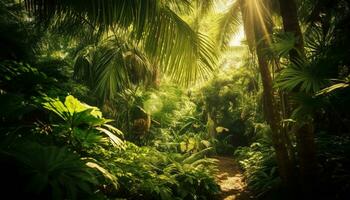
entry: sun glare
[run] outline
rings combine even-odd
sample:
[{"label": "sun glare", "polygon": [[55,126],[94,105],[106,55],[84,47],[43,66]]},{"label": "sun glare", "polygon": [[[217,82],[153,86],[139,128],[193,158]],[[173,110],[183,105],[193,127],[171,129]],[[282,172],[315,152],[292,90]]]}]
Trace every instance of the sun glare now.
[{"label": "sun glare", "polygon": [[236,0],[226,0],[222,1],[219,1],[215,2],[215,11],[219,13],[222,13],[227,11],[228,5],[230,5]]},{"label": "sun glare", "polygon": [[[260,23],[260,25],[264,35],[267,36],[270,34],[266,25],[266,19],[268,15],[267,13],[268,13],[266,5],[265,5],[261,2],[257,0],[252,0],[248,1],[248,7],[253,10],[250,11],[251,18],[253,19],[255,18],[257,23]],[[268,43],[271,44],[271,39],[272,38],[268,37],[266,38]]]},{"label": "sun glare", "polygon": [[233,35],[230,41],[229,45],[232,46],[241,46],[241,43],[245,36],[244,34],[244,30],[243,26],[240,26],[239,31],[237,34]]}]

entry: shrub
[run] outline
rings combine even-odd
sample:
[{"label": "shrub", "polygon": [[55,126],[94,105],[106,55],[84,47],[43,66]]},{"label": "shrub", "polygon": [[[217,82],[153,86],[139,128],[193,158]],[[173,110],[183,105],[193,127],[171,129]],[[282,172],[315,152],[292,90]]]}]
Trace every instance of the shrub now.
[{"label": "shrub", "polygon": [[270,144],[265,143],[260,141],[252,144],[248,147],[238,147],[234,154],[240,165],[244,171],[248,188],[249,188],[257,198],[265,194],[280,187],[281,181],[278,175],[277,166],[275,159],[275,154],[273,149]]},{"label": "shrub", "polygon": [[120,185],[119,193],[115,194],[116,197],[121,197],[131,199],[211,199],[219,190],[213,178],[210,174],[213,172],[214,160],[210,159],[204,157],[208,150],[204,150],[192,155],[188,154],[168,153],[159,151],[151,147],[139,147],[131,143],[127,142],[126,150],[119,153],[112,159],[114,163],[112,171],[117,175]]},{"label": "shrub", "polygon": [[[66,148],[61,148],[53,146],[43,146],[39,144],[26,142],[24,143],[19,143],[16,147],[6,151],[1,151],[1,157],[6,157],[14,162],[10,172],[14,177],[9,177],[5,176],[5,180],[9,180],[17,176],[20,185],[16,191],[33,198],[40,199],[79,199],[88,197],[93,195],[96,186],[98,182],[93,172],[94,170],[88,167],[85,161],[81,159],[79,155],[70,151]],[[20,195],[18,194],[10,194],[13,195]],[[12,187],[17,187],[13,185]]]}]

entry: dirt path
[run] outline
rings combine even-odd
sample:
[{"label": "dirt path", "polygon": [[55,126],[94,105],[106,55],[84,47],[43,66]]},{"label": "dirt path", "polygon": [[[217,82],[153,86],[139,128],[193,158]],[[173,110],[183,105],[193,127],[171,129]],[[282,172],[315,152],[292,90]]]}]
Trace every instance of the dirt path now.
[{"label": "dirt path", "polygon": [[219,160],[218,165],[218,170],[219,170],[216,175],[216,180],[217,182],[220,186],[221,190],[220,199],[225,200],[250,200],[249,194],[246,190],[246,185],[243,179],[243,176],[237,164],[232,158],[226,157],[221,157],[217,156],[219,157],[214,157]]}]

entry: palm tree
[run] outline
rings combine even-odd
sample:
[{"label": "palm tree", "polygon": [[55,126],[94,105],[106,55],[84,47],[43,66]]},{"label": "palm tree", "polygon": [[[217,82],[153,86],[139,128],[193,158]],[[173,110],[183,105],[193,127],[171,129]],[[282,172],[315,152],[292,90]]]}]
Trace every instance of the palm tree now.
[{"label": "palm tree", "polygon": [[152,85],[155,81],[157,69],[145,53],[136,46],[129,43],[122,38],[112,36],[103,40],[97,44],[88,45],[79,52],[74,64],[74,78],[77,80],[82,82],[90,88],[99,98],[104,103],[115,98],[120,92],[138,85],[146,85],[144,86]]},{"label": "palm tree", "polygon": [[[84,25],[89,26],[91,31],[102,32],[102,38],[106,39],[108,35],[115,35],[130,47],[137,51],[125,51],[125,49],[116,54],[112,51],[107,51],[98,65],[99,71],[104,73],[96,77],[104,79],[99,81],[98,88],[107,89],[110,91],[98,91],[104,99],[111,99],[115,94],[117,88],[127,82],[132,82],[130,74],[134,68],[126,68],[125,60],[130,61],[131,56],[134,64],[136,60],[140,62],[144,69],[158,69],[160,72],[169,76],[174,80],[185,85],[206,79],[215,66],[216,59],[213,44],[209,38],[204,34],[192,29],[177,13],[184,14],[189,13],[191,9],[191,3],[187,0],[173,0],[169,1],[161,0],[121,0],[117,1],[105,0],[93,0],[88,2],[81,0],[72,1],[68,0],[57,1],[53,0],[25,0],[25,5],[28,11],[40,22],[49,22],[48,24],[67,22],[67,20],[73,22],[77,25]],[[124,48],[117,44],[108,43],[110,49]],[[119,74],[117,79],[116,74],[126,69],[131,70],[123,74]],[[209,8],[210,4],[205,3],[202,8]],[[96,47],[102,45],[92,44]],[[89,83],[94,86],[94,81]],[[133,67],[140,67],[140,65],[136,65]],[[138,52],[136,57],[134,52]],[[122,82],[120,77],[124,77]],[[102,86],[101,83],[107,83]]]},{"label": "palm tree", "polygon": [[219,29],[218,41],[222,44],[227,45],[230,38],[238,29],[237,27],[242,21],[249,48],[253,54],[255,49],[263,85],[263,91],[265,107],[265,115],[271,128],[273,144],[276,152],[276,158],[279,169],[279,172],[283,182],[287,187],[292,187],[294,184],[293,168],[292,161],[288,152],[286,136],[282,133],[280,124],[281,120],[279,112],[278,112],[275,100],[272,79],[268,59],[264,52],[271,44],[271,40],[270,36],[272,27],[270,1],[248,0],[238,0],[232,4],[229,10],[222,18]]},{"label": "palm tree", "polygon": [[[300,125],[295,126],[299,126],[295,132],[296,137],[297,141],[298,155],[300,167],[300,172],[301,178],[300,182],[302,186],[303,192],[310,197],[312,197],[313,191],[315,186],[317,174],[316,151],[313,126],[312,127],[312,122],[304,118],[299,121]],[[280,10],[283,22],[285,32],[292,33],[296,39],[295,41],[294,48],[289,51],[290,61],[296,65],[300,64],[300,61],[304,60],[306,56],[304,50],[304,46],[303,37],[299,23],[297,11],[297,6],[294,0],[279,0]]]},{"label": "palm tree", "polygon": [[[322,62],[318,58],[314,58],[314,54],[325,48],[322,46],[317,46],[315,38],[311,38],[314,34],[314,29],[319,27],[319,25],[309,26],[307,38],[309,47],[309,55],[311,49],[311,61],[307,61],[304,46],[303,35],[300,28],[297,10],[297,5],[294,0],[278,1],[273,1],[278,9],[276,13],[280,13],[282,18],[283,26],[286,38],[289,41],[282,52],[288,52],[291,65],[282,70],[279,74],[280,76],[276,85],[287,92],[289,98],[298,99],[297,104],[298,108],[292,107],[294,111],[291,116],[285,115],[289,118],[297,117],[297,122],[291,131],[295,134],[300,168],[300,178],[299,180],[305,195],[311,195],[315,190],[315,186],[317,174],[316,151],[315,146],[313,125],[311,112],[304,113],[303,116],[295,114],[306,108],[309,101],[314,102],[314,106],[320,104],[319,100],[311,97],[324,86],[327,81],[322,74]],[[229,11],[222,21],[221,26],[222,29],[221,33],[230,33],[228,34],[219,34],[221,43],[227,44],[231,36],[237,29],[237,25],[243,22],[243,24],[248,44],[251,50],[255,48],[258,59],[261,73],[265,70],[260,66],[268,65],[266,61],[264,64],[263,51],[259,53],[259,49],[264,49],[271,48],[270,44],[264,45],[260,44],[258,38],[262,38],[262,35],[254,38],[254,30],[256,35],[258,28],[256,24],[261,22],[250,19],[253,16],[245,15],[237,0],[231,7]],[[319,17],[323,7],[326,7],[318,0],[311,13],[305,14],[312,17],[307,17],[306,24],[316,21],[322,23],[321,38],[325,44],[331,44],[331,38],[329,33],[330,27],[330,22],[325,21]],[[242,21],[238,19],[240,12],[242,15]],[[307,5],[310,1],[301,6],[311,8]],[[263,79],[269,76],[261,74]],[[332,7],[336,7],[335,3],[331,3]],[[293,163],[293,157],[291,157],[291,167]],[[246,1],[242,0],[241,2],[255,2],[253,1]],[[264,87],[265,92],[270,87]],[[276,48],[276,43],[271,46]],[[254,13],[259,15],[258,10]],[[261,18],[266,19],[266,15]],[[287,106],[292,106],[287,102]],[[291,171],[290,175],[295,174]],[[271,35],[271,32],[266,33]],[[294,180],[291,178],[293,184]],[[323,17],[327,19],[331,18]]]},{"label": "palm tree", "polygon": [[[300,182],[306,195],[312,196],[316,194],[317,172],[317,168],[314,130],[313,126],[317,124],[313,121],[317,114],[316,110],[325,109],[335,102],[325,103],[325,98],[320,98],[319,94],[338,88],[342,88],[347,87],[346,80],[347,73],[338,76],[342,66],[346,65],[349,52],[347,49],[348,44],[348,40],[343,37],[347,29],[344,29],[344,22],[348,22],[348,14],[349,2],[345,1],[330,1],[310,0],[300,2],[293,0],[280,1],[280,9],[285,32],[288,32],[296,38],[293,48],[289,50],[290,65],[285,68],[281,73],[279,84],[286,90],[296,94],[298,107],[294,112],[297,116],[298,125],[295,129],[296,136],[301,178]],[[342,121],[345,117],[330,117],[342,127]],[[306,29],[303,36],[299,23],[302,23]],[[340,76],[342,80],[340,83],[330,86],[333,81],[339,81]],[[328,110],[328,115],[333,112]]]}]

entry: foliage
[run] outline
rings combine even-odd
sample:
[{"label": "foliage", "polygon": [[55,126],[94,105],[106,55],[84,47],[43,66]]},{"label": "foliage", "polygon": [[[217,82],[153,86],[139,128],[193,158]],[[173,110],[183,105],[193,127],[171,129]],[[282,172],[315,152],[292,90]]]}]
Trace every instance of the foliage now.
[{"label": "foliage", "polygon": [[219,30],[217,36],[217,41],[219,45],[223,48],[227,48],[231,39],[232,35],[236,35],[239,30],[241,23],[240,17],[241,13],[239,12],[240,8],[239,2],[238,1],[234,2],[228,7],[227,11],[224,11],[227,13],[222,14],[222,15],[219,20],[218,27],[217,29]]},{"label": "foliage", "polygon": [[276,86],[290,91],[298,89],[302,92],[309,93],[313,93],[318,91],[327,83],[325,75],[329,75],[332,73],[321,67],[327,67],[323,64],[321,65],[319,64],[325,61],[321,60],[319,61],[313,61],[316,63],[309,63],[311,64],[304,63],[300,63],[301,67],[295,66],[289,67],[281,71],[280,76],[276,81],[277,82]]},{"label": "foliage", "polygon": [[[216,140],[209,137],[207,132],[192,132],[180,133],[170,128],[168,129],[160,129],[158,133],[157,132],[153,132],[155,135],[152,141],[149,142],[149,144],[162,151],[173,152],[184,153],[188,153],[190,154],[198,152],[210,147],[214,147],[216,143]],[[213,153],[213,151],[210,152]]]},{"label": "foliage", "polygon": [[[261,119],[261,111],[259,87],[253,76],[255,74],[250,74],[241,68],[233,70],[226,70],[226,73],[221,73],[200,90],[197,99],[197,104],[201,105],[207,118],[213,120],[211,125],[208,120],[207,128],[213,127],[218,140],[217,149],[223,153],[231,153],[233,148],[228,145],[238,146],[247,144],[248,139],[246,138],[255,136],[254,124],[259,122]],[[227,148],[228,152],[222,151]]]},{"label": "foliage", "polygon": [[203,158],[207,150],[201,151],[188,157],[188,154],[180,155],[182,154],[160,152],[150,147],[138,147],[128,142],[126,150],[115,159],[115,162],[122,166],[118,171],[120,183],[122,190],[122,194],[131,199],[137,199],[142,197],[148,199],[169,199],[170,197],[174,199],[209,199],[218,192],[218,188],[213,179],[209,174],[212,172],[213,159]]},{"label": "foliage", "polygon": [[93,107],[82,103],[76,99],[72,96],[67,96],[64,103],[57,99],[47,98],[45,99],[46,103],[43,103],[43,107],[53,112],[61,118],[65,122],[60,125],[59,129],[63,129],[63,133],[60,133],[61,137],[65,137],[68,143],[75,145],[81,145],[87,148],[94,143],[88,141],[90,140],[94,141],[98,140],[102,141],[103,140],[102,136],[101,139],[95,132],[105,134],[110,140],[115,147],[120,147],[123,145],[123,141],[114,134],[122,136],[122,132],[112,126],[107,124],[110,120],[102,118],[102,114],[97,107]]},{"label": "foliage", "polygon": [[350,83],[349,85],[350,80],[350,76],[349,76],[344,79],[346,80],[335,80],[340,83],[336,83],[319,91],[317,94],[318,95],[328,94],[334,92],[332,91],[337,90],[350,87]]},{"label": "foliage", "polygon": [[146,54],[135,46],[130,45],[128,42],[116,37],[110,37],[103,41],[99,43],[101,44],[88,46],[81,50],[75,62],[74,71],[74,76],[90,87],[93,92],[103,101],[115,99],[120,92],[126,89],[132,88],[133,85],[150,85],[154,82],[156,70],[155,66],[150,61]]},{"label": "foliage", "polygon": [[265,137],[253,143],[248,147],[238,147],[234,154],[236,159],[238,159],[240,165],[244,171],[244,175],[246,176],[247,185],[253,192],[256,197],[261,197],[274,190],[276,190],[280,187],[281,181],[278,175],[278,173],[275,158],[275,154],[273,148],[271,147],[271,143],[270,139]]},{"label": "foliage", "polygon": [[[50,168],[57,164],[45,163],[62,154],[60,159],[68,158],[67,162],[58,161],[59,165],[69,169],[74,169],[69,165],[77,166],[81,173],[73,170],[68,173],[75,173],[71,176],[73,184],[62,188],[60,183],[41,188],[41,185],[48,185],[47,182],[36,184],[29,191],[31,195],[42,196],[50,195],[56,198],[67,196],[72,199],[84,197],[101,198],[103,193],[108,196],[117,196],[122,197],[126,192],[129,198],[139,198],[139,193],[152,198],[161,198],[165,199],[174,198],[205,199],[218,192],[218,188],[210,174],[208,166],[213,161],[202,159],[203,155],[196,154],[191,157],[189,153],[182,155],[178,154],[162,153],[150,148],[144,150],[132,144],[133,148],[128,148],[121,151],[120,147],[124,146],[122,141],[114,135],[122,136],[120,131],[107,124],[110,120],[103,118],[101,112],[98,108],[82,103],[72,96],[67,96],[63,102],[58,98],[42,97],[33,101],[31,96],[40,94],[28,92],[28,98],[34,107],[43,107],[52,114],[50,119],[40,117],[40,121],[35,122],[32,130],[33,134],[25,134],[24,141],[35,140],[44,144],[32,145],[19,143],[15,146],[25,146],[24,150],[11,147],[10,151],[16,165],[22,167],[18,169],[25,174],[30,174],[30,171],[35,171],[36,163],[43,163]],[[22,162],[21,158],[32,161],[27,164],[35,169],[27,168]],[[35,71],[36,69],[25,65],[25,73]],[[134,188],[129,188],[130,181],[135,181]],[[30,159],[35,155],[40,155],[46,153],[37,159]],[[52,167],[52,173],[65,173],[56,170]],[[116,146],[109,145],[107,138],[111,140]],[[8,92],[15,92],[7,87],[2,87]],[[159,157],[163,157],[167,162],[159,162]],[[129,156],[144,155],[134,159]],[[63,179],[58,176],[54,176],[59,181]],[[76,154],[66,149],[74,149]],[[18,80],[20,76],[12,76]],[[158,170],[164,168],[164,173]],[[124,161],[130,165],[123,165]],[[21,175],[18,180],[24,179]],[[48,89],[43,88],[42,93]],[[57,193],[52,193],[50,188]],[[38,191],[37,195],[32,193]],[[21,107],[17,109],[22,111]],[[69,158],[73,160],[68,162]],[[81,163],[79,165],[73,162]],[[6,83],[11,86],[10,82]]]},{"label": "foliage", "polygon": [[4,0],[0,2],[0,39],[3,48],[0,51],[0,61],[7,60],[26,61],[33,60],[34,50],[36,43],[38,38],[39,32],[33,29],[32,22],[26,21],[24,19],[25,16],[22,9],[18,7],[19,6],[12,1],[14,0]]},{"label": "foliage", "polygon": [[[217,161],[208,157],[215,153],[234,154],[244,172],[249,189],[256,198],[266,198],[282,189],[275,158],[280,152],[271,145],[271,130],[265,121],[272,112],[278,127],[272,136],[286,136],[288,156],[301,162],[293,162],[293,174],[303,174],[303,153],[299,148],[303,141],[294,134],[293,126],[308,122],[312,123],[316,136],[319,173],[319,183],[317,193],[333,199],[345,199],[349,188],[349,99],[349,67],[350,3],[346,0],[333,1],[311,0],[289,0],[297,3],[298,11],[294,25],[301,24],[302,34],[289,32],[281,1],[262,0],[238,1],[140,0],[93,0],[89,1],[47,0],[1,0],[0,5],[0,103],[0,167],[4,178],[1,193],[12,198],[62,199],[213,199],[219,189],[213,178]],[[241,46],[230,47],[234,35],[241,34],[243,28],[246,40]],[[276,104],[269,108],[265,106],[270,96]],[[201,85],[196,85],[211,76],[215,70],[214,78]],[[268,83],[261,87],[261,82],[274,81],[274,89]],[[179,85],[191,86],[187,91]],[[261,96],[270,89],[269,95]],[[216,45],[209,36],[214,36]]]},{"label": "foliage", "polygon": [[[38,1],[26,0],[26,9],[31,12],[38,21],[45,21],[50,24],[59,24],[64,22],[68,19],[74,24],[79,27],[83,24],[89,25],[90,30],[97,30],[104,33],[112,32],[115,34],[119,32],[122,35],[129,35],[132,42],[138,44],[152,60],[156,60],[162,72],[168,75],[175,81],[181,84],[188,83],[193,83],[195,79],[205,79],[215,67],[216,57],[211,40],[204,34],[192,29],[174,10],[182,10],[182,6],[190,6],[189,1],[168,1],[154,0],[140,1],[136,0],[119,2],[103,1],[94,1],[87,4],[80,1],[75,2],[67,1],[54,2],[48,1],[42,1],[38,7]],[[122,58],[117,60],[121,62]]]},{"label": "foliage", "polygon": [[150,113],[155,121],[159,122],[162,127],[171,126],[181,128],[181,125],[185,125],[185,122],[178,122],[182,120],[188,119],[194,115],[196,111],[195,105],[190,99],[190,92],[187,92],[181,88],[178,88],[175,84],[171,83],[164,82],[159,88],[158,90],[152,90],[147,92],[144,103],[144,107],[146,111]]},{"label": "foliage", "polygon": [[[1,64],[1,86],[3,91],[22,94],[26,97],[33,95],[38,95],[44,90],[49,88],[42,88],[50,84],[50,88],[54,88],[54,84],[57,80],[55,81],[53,77],[49,77],[44,73],[26,63],[13,61],[2,61]],[[22,85],[24,87],[18,87]]]},{"label": "foliage", "polygon": [[[317,144],[319,148],[318,160],[319,158],[321,165],[322,180],[321,178],[322,185],[325,185],[324,192],[324,196],[332,196],[336,199],[343,199],[347,198],[347,192],[349,189],[348,177],[350,176],[349,167],[350,162],[348,156],[350,151],[349,146],[350,139],[346,136],[332,136],[325,133],[320,133],[316,139]],[[333,194],[332,191],[337,191]],[[329,185],[330,182],[333,185]]]},{"label": "foliage", "polygon": [[23,181],[24,191],[34,198],[39,198],[62,199],[62,198],[77,199],[93,195],[94,191],[93,187],[98,184],[97,180],[93,174],[93,170],[89,168],[83,160],[77,154],[67,150],[66,148],[60,148],[53,146],[44,146],[34,143],[19,143],[15,148],[8,151],[2,151],[1,154],[16,160],[17,172],[11,171],[14,173],[20,173],[21,179],[17,181]]}]

